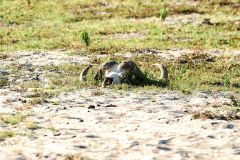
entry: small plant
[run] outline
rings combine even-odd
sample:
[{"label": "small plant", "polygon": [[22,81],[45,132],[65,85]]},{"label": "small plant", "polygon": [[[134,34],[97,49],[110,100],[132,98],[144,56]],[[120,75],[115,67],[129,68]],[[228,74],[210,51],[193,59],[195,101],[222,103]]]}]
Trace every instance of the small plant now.
[{"label": "small plant", "polygon": [[34,105],[38,104],[42,104],[44,100],[40,97],[35,97],[37,98],[32,98],[30,102],[30,104]]},{"label": "small plant", "polygon": [[237,97],[231,96],[230,95],[231,102],[231,106],[234,107],[238,108],[239,110],[240,106],[240,99],[237,99]]},{"label": "small plant", "polygon": [[40,128],[41,127],[36,124],[36,123],[29,121],[30,122],[26,122],[26,127],[31,130],[35,130]]},{"label": "small plant", "polygon": [[92,91],[91,96],[100,96],[104,94],[102,91],[96,90],[97,91]]},{"label": "small plant", "polygon": [[50,127],[47,128],[47,129],[54,132],[55,131],[60,131],[52,126]]},{"label": "small plant", "polygon": [[8,80],[0,75],[0,88],[6,86],[8,84]]},{"label": "small plant", "polygon": [[87,46],[89,46],[90,42],[90,37],[88,32],[87,31],[83,31],[81,34],[81,38],[83,43]]},{"label": "small plant", "polygon": [[10,131],[1,131],[0,134],[0,142],[5,140],[7,138],[13,137],[14,135],[14,133]]},{"label": "small plant", "polygon": [[82,160],[87,159],[83,157],[79,154],[75,154],[77,155],[67,155],[66,158],[65,156],[63,160]]},{"label": "small plant", "polygon": [[231,82],[229,78],[224,78],[223,82],[224,86],[229,87],[231,86]]},{"label": "small plant", "polygon": [[0,59],[5,59],[9,56],[8,55],[4,53],[0,53]]},{"label": "small plant", "polygon": [[[176,73],[176,79],[179,80],[183,79],[184,75],[186,72],[186,68],[185,68],[182,66],[180,66],[179,73],[178,74]],[[176,70],[174,71],[176,72]]]},{"label": "small plant", "polygon": [[7,124],[14,125],[15,125],[23,121],[26,117],[27,116],[21,115],[8,115],[10,116],[6,115],[2,115],[1,117],[0,115],[0,122],[3,122]]},{"label": "small plant", "polygon": [[164,21],[169,14],[169,9],[165,8],[161,8],[163,9],[160,9],[159,15],[162,21]]}]

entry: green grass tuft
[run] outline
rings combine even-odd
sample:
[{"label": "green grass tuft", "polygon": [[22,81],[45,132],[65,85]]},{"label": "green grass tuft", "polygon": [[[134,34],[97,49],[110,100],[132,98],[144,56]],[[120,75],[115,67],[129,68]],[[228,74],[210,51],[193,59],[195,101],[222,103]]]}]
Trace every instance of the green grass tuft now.
[{"label": "green grass tuft", "polygon": [[83,43],[87,46],[89,46],[90,42],[90,36],[88,32],[87,31],[83,31],[81,34],[81,38]]},{"label": "green grass tuft", "polygon": [[19,124],[17,123],[23,122],[26,117],[27,116],[16,114],[18,115],[0,115],[0,121],[1,121],[7,124],[14,125]]},{"label": "green grass tuft", "polygon": [[7,78],[4,77],[0,75],[0,88],[6,86],[7,86],[8,82]]},{"label": "green grass tuft", "polygon": [[10,131],[0,131],[0,142],[5,140],[6,139],[14,136],[15,135],[14,132]]},{"label": "green grass tuft", "polygon": [[162,21],[164,21],[169,14],[169,9],[165,8],[161,8],[163,9],[160,9],[159,15]]}]

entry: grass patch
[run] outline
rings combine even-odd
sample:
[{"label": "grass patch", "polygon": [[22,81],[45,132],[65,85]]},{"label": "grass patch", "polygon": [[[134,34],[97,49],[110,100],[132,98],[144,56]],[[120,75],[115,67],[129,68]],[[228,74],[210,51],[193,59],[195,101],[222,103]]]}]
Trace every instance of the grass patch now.
[{"label": "grass patch", "polygon": [[[170,1],[164,0],[159,1],[153,0],[146,1],[144,0],[96,0],[90,1],[86,0],[60,1],[56,0],[36,1],[10,1],[4,0],[0,2],[1,17],[0,24],[0,59],[7,59],[7,51],[30,50],[39,50],[66,49],[74,53],[84,52],[84,54],[108,54],[140,51],[150,49],[188,48],[191,49],[239,49],[240,43],[239,25],[234,18],[240,16],[238,0],[228,0],[223,2],[222,0],[211,1],[207,0],[201,0],[193,1],[194,5],[189,5],[189,1],[185,0],[180,2],[177,0]],[[222,57],[218,59],[211,60],[211,57],[198,57],[196,53],[193,57],[180,57],[180,59],[172,61],[166,61],[153,56],[140,56],[132,59],[138,64],[148,78],[157,79],[160,74],[158,70],[151,65],[152,63],[163,62],[168,68],[170,77],[167,89],[180,90],[185,93],[189,93],[193,90],[210,90],[239,92],[240,81],[239,77],[239,56],[234,62]],[[53,66],[47,66],[42,69],[56,69],[61,71],[61,73],[49,73],[48,77],[50,82],[50,87],[39,91],[35,91],[25,97],[32,98],[32,104],[37,104],[41,103],[48,98],[63,91],[69,91],[85,87],[95,87],[101,85],[97,82],[93,81],[92,78],[95,66],[90,71],[87,83],[79,83],[79,76],[80,72],[84,66],[73,64],[65,64],[57,67]],[[172,18],[195,13],[202,19],[211,17],[210,25],[177,22],[173,25],[162,21],[168,16]],[[27,81],[20,84],[24,91],[30,88],[42,88],[41,84],[37,81]],[[116,89],[130,90],[137,87],[124,84],[112,87]],[[140,37],[136,36],[124,38],[113,38],[120,34],[127,35],[131,33],[145,35]],[[18,72],[16,76],[21,76],[21,66],[13,66],[14,70]],[[0,77],[0,87],[7,85],[7,80]],[[102,63],[105,59],[97,59],[96,64]],[[121,62],[124,58],[116,57],[111,57]],[[144,86],[143,88],[157,88],[154,86]]]},{"label": "grass patch", "polygon": [[26,117],[25,115],[21,115],[17,114],[18,115],[0,115],[0,121],[6,124],[15,125],[20,123],[24,121]]},{"label": "grass patch", "polygon": [[0,60],[3,59],[7,59],[8,58],[8,54],[4,53],[0,53]]},{"label": "grass patch", "polygon": [[80,154],[76,154],[74,155],[68,155],[63,158],[63,160],[87,160],[89,159],[82,156]]},{"label": "grass patch", "polygon": [[[166,88],[173,90],[179,90],[185,93],[189,93],[194,90],[217,91],[231,91],[235,92],[240,93],[240,88],[238,87],[240,83],[239,79],[240,73],[239,67],[240,65],[239,61],[235,60],[240,58],[236,56],[233,62],[230,57],[222,57],[218,58],[210,56],[203,54],[191,54],[193,55],[183,56],[176,60],[166,61],[155,56],[137,56],[131,59],[137,63],[144,73],[146,77],[150,79],[157,80],[160,75],[160,71],[155,67],[150,64],[158,63],[162,63],[168,67],[169,73],[169,82]],[[71,64],[65,64],[57,67],[55,66],[48,66],[44,69],[51,69],[60,70],[63,72],[57,73],[52,73],[47,76],[50,80],[50,89],[54,90],[63,91],[67,91],[74,90],[82,88],[91,87],[101,86],[101,83],[93,81],[93,76],[98,66],[106,60],[101,58],[95,61],[96,65],[91,68],[87,77],[87,82],[79,82],[79,75],[81,71],[85,66],[81,65]],[[124,84],[120,85],[115,85],[111,87],[115,89],[130,90],[136,88],[141,89],[159,88],[155,86],[146,86],[142,87],[137,84],[135,85],[129,85]],[[119,62],[125,60],[123,57],[117,56],[111,58]]]},{"label": "grass patch", "polygon": [[37,124],[33,122],[29,121],[25,123],[27,128],[31,130],[35,130],[41,128],[38,124]]},{"label": "grass patch", "polygon": [[[49,89],[33,90],[33,91],[26,94],[25,96],[26,98],[30,98],[29,103],[32,105],[42,104],[43,103],[48,99],[58,94],[63,91],[65,90],[63,89],[55,89],[51,88],[53,89]],[[67,90],[66,88],[65,92]]]},{"label": "grass patch", "polygon": [[[2,0],[0,7],[1,12],[0,15],[1,19],[0,24],[1,28],[0,35],[0,51],[35,50],[49,50],[62,48],[77,51],[86,49],[85,45],[88,45],[88,53],[109,53],[123,51],[131,51],[150,48],[160,49],[167,48],[199,48],[200,45],[202,49],[215,48],[219,48],[223,49],[232,48],[239,48],[240,44],[238,31],[239,25],[233,21],[227,21],[228,18],[221,19],[221,15],[226,15],[226,17],[237,17],[240,15],[239,10],[239,4],[234,0],[229,1],[223,4],[221,0],[213,1],[200,0],[193,6],[187,5],[187,0],[183,0],[180,4],[178,0],[169,1],[165,0],[159,1],[151,0],[147,1],[143,0],[128,0],[124,1],[118,0],[103,1],[98,0],[90,1],[85,0],[61,1],[56,0],[36,1],[29,1],[32,3],[27,3],[27,1],[12,1]],[[165,19],[168,14],[167,8],[169,8],[170,16],[190,14],[195,13],[202,14],[202,19],[209,15],[215,19],[220,19],[222,25],[205,26],[192,24],[182,25],[170,25],[157,21],[148,20],[148,18],[155,17],[162,17],[158,19]],[[148,36],[141,38],[115,39],[113,41],[110,35],[122,33],[131,33],[131,32],[143,34]],[[87,30],[91,38],[91,46],[89,43],[89,38],[85,38],[84,43],[81,43],[81,33]],[[187,38],[191,38],[190,43],[183,40]]]},{"label": "grass patch", "polygon": [[[212,104],[205,106],[201,106],[203,109],[203,111],[196,111],[192,113],[192,118],[195,119],[212,119],[229,120],[233,120],[240,119],[240,113],[239,115],[240,107],[240,99],[238,99],[233,95],[232,94],[229,98],[231,99],[231,102],[230,103],[218,104]],[[199,105],[198,107],[200,107]],[[209,109],[206,109],[207,108]]]},{"label": "grass patch", "polygon": [[28,80],[30,81],[25,81],[20,84],[20,85],[23,89],[34,88],[41,88],[41,82],[36,80]]},{"label": "grass patch", "polygon": [[0,142],[5,140],[6,139],[14,136],[16,134],[14,132],[10,131],[0,131]]},{"label": "grass patch", "polygon": [[99,96],[104,95],[104,92],[97,90],[91,92],[91,96]]},{"label": "grass patch", "polygon": [[1,88],[8,85],[8,79],[0,75],[0,88]]},{"label": "grass patch", "polygon": [[55,132],[59,131],[59,130],[52,126],[50,127],[47,128],[47,129],[53,132]]},{"label": "grass patch", "polygon": [[32,98],[29,103],[33,105],[40,104],[41,104],[45,101],[44,100],[40,95],[40,97]]},{"label": "grass patch", "polygon": [[222,114],[215,112],[209,111],[205,111],[203,112],[199,112],[195,113],[192,115],[193,119],[201,119],[203,120],[208,119],[212,119],[227,120],[233,120],[240,119],[240,116],[236,113],[238,112],[230,112],[227,114]]}]

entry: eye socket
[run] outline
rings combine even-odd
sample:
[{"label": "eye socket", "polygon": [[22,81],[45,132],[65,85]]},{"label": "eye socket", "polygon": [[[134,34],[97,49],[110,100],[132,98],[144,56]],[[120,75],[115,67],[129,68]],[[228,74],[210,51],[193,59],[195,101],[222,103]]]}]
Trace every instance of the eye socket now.
[{"label": "eye socket", "polygon": [[110,77],[106,78],[105,85],[111,85],[113,82],[113,78],[108,78]]},{"label": "eye socket", "polygon": [[132,64],[128,62],[122,62],[122,63],[119,68],[122,69],[126,69],[130,68]]}]

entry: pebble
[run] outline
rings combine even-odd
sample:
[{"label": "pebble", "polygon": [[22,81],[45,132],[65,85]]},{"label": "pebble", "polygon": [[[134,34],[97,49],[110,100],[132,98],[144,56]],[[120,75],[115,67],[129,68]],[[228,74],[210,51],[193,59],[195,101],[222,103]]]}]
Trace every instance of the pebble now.
[{"label": "pebble", "polygon": [[133,147],[140,145],[141,144],[137,141],[133,141],[135,142],[132,142],[130,146],[129,145],[130,148]]},{"label": "pebble", "polygon": [[61,132],[57,132],[52,134],[55,136],[60,136],[61,134]]},{"label": "pebble", "polygon": [[208,135],[207,138],[214,139],[216,137],[212,135]]},{"label": "pebble", "polygon": [[0,70],[0,75],[1,75],[5,76],[10,74],[10,72],[6,70]]},{"label": "pebble", "polygon": [[167,144],[168,142],[168,140],[159,140],[158,144]]},{"label": "pebble", "polygon": [[227,124],[226,128],[229,129],[233,129],[234,127],[235,126],[231,124]]},{"label": "pebble", "polygon": [[95,109],[95,106],[94,105],[90,105],[89,104],[88,109]]},{"label": "pebble", "polygon": [[20,100],[18,99],[20,98],[16,97],[12,96],[14,97],[8,97],[10,98],[6,99],[6,102],[16,102]]},{"label": "pebble", "polygon": [[158,146],[156,147],[160,150],[168,151],[171,151],[171,149],[167,147]]},{"label": "pebble", "polygon": [[81,149],[85,149],[88,148],[84,145],[74,145],[74,147]]},{"label": "pebble", "polygon": [[27,160],[24,156],[20,156],[15,159],[16,160]]},{"label": "pebble", "polygon": [[99,138],[97,136],[90,134],[91,135],[86,135],[87,138]]},{"label": "pebble", "polygon": [[116,105],[110,104],[105,106],[103,107],[118,107]]}]

